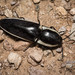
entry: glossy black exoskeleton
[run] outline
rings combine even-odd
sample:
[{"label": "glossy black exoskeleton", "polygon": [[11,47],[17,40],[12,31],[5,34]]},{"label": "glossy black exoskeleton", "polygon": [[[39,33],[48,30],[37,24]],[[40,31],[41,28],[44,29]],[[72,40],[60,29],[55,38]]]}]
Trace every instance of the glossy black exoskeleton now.
[{"label": "glossy black exoskeleton", "polygon": [[62,39],[58,32],[53,28],[51,26],[50,28],[36,23],[28,21],[17,19],[13,19],[8,18],[0,20],[0,28],[2,29],[9,34],[15,37],[19,38],[23,40],[29,41],[42,45],[46,47],[57,47],[62,45]]}]

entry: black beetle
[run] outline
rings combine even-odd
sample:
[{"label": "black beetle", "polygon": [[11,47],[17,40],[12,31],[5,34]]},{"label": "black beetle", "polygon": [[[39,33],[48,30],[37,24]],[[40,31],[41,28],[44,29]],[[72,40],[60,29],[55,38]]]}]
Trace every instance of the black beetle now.
[{"label": "black beetle", "polygon": [[62,45],[62,39],[58,32],[52,27],[48,27],[32,22],[19,19],[5,18],[7,19],[4,19],[0,20],[0,28],[2,29],[9,34],[15,37],[19,38],[23,40],[29,41],[34,43],[42,45],[46,47],[52,47],[50,48],[58,47]]}]

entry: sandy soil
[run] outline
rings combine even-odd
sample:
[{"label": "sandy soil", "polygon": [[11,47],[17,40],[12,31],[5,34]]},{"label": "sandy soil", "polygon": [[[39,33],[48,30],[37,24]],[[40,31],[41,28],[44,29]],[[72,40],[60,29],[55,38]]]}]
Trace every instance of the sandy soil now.
[{"label": "sandy soil", "polygon": [[[39,63],[43,63],[41,65],[40,64],[35,65],[33,65],[37,63],[33,62],[33,64],[31,64],[28,62],[28,58],[29,54],[33,52],[35,50],[42,50],[43,53],[44,51],[42,49],[36,46],[35,47],[31,47],[27,50],[24,53],[23,50],[29,43],[21,40],[17,40],[10,37],[5,33],[3,33],[4,40],[0,42],[0,75],[75,75],[75,50],[74,52],[75,48],[75,43],[72,43],[75,41],[70,41],[68,38],[65,40],[63,42],[64,58],[63,61],[61,61],[57,60],[61,58],[61,53],[57,53],[56,50],[53,50],[53,51],[55,55],[54,58],[51,52],[49,55],[45,56],[43,56],[42,61]],[[73,16],[69,13],[70,10],[67,11],[66,9],[65,9],[67,13],[69,15],[67,16],[68,15],[62,16],[63,15],[58,15],[56,11],[56,7],[63,6],[61,7],[66,7],[66,6],[63,5],[66,4],[62,1],[66,1],[64,0],[56,0],[53,2],[50,1],[52,0],[41,0],[38,4],[34,4],[32,0],[0,0],[0,19],[7,18],[5,17],[15,18],[19,16],[19,18],[22,17],[29,21],[36,22],[38,23],[37,16],[38,16],[37,12],[39,11],[39,16],[40,24],[43,25],[50,27],[50,26],[54,26],[56,29],[57,30],[63,26],[65,26],[66,30],[65,34],[61,37],[64,38],[65,38],[65,36],[70,34],[70,32],[72,25],[73,22],[72,19]],[[12,65],[7,62],[7,58],[9,54],[10,53],[13,52],[20,54],[20,55],[22,58],[22,62],[18,69],[16,70],[15,70]],[[74,0],[70,0],[70,1],[71,2],[66,2],[67,7],[68,6],[68,3],[72,4],[70,5],[70,9],[74,8],[75,6],[75,2]],[[63,65],[67,64],[68,63],[72,64],[72,68],[68,69]],[[13,47],[19,47],[19,49],[15,50],[14,51]],[[8,42],[9,43],[4,45],[4,42],[5,44],[7,40]],[[5,9],[6,11],[8,8],[8,13],[6,13]],[[13,4],[12,2],[17,2]],[[21,45],[25,45],[25,47],[23,46]],[[4,12],[5,10],[5,14]],[[4,47],[5,45],[5,49]],[[42,65],[43,64],[43,66]]]}]

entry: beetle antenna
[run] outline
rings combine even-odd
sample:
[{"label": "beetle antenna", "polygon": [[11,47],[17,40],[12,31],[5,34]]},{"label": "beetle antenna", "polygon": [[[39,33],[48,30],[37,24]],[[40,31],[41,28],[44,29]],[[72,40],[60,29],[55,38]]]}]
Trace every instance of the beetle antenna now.
[{"label": "beetle antenna", "polygon": [[70,37],[68,36],[71,36],[75,31],[72,32],[72,33],[67,36],[63,39],[61,40],[65,40],[66,39]]}]

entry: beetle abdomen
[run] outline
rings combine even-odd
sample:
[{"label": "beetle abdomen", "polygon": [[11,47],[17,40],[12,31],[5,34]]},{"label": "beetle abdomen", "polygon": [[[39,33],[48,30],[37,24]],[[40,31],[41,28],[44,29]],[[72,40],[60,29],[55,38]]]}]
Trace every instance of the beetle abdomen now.
[{"label": "beetle abdomen", "polygon": [[29,41],[34,41],[34,40],[38,35],[40,30],[39,29],[39,24],[27,21],[16,19],[2,19],[4,20],[0,20],[0,26],[5,32],[9,33],[9,34],[24,40]]}]

